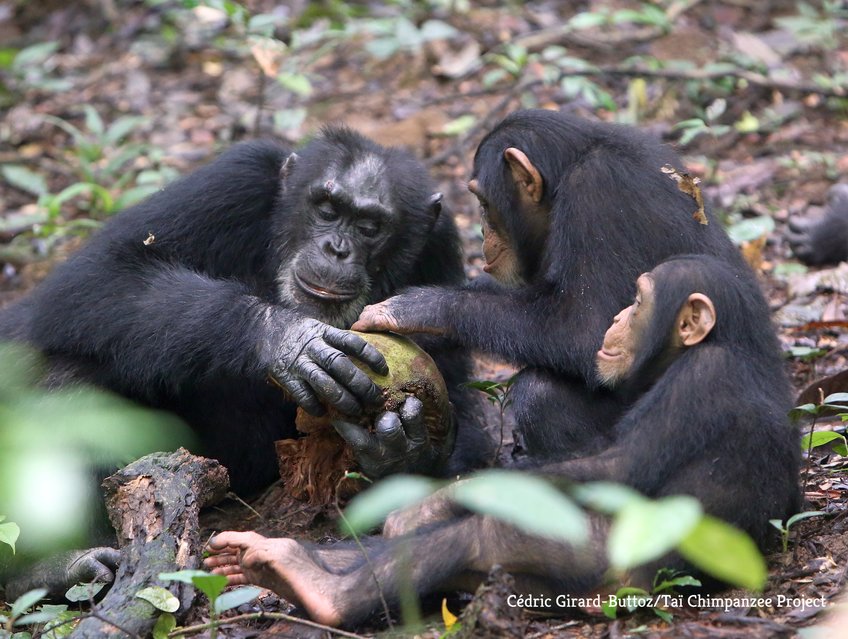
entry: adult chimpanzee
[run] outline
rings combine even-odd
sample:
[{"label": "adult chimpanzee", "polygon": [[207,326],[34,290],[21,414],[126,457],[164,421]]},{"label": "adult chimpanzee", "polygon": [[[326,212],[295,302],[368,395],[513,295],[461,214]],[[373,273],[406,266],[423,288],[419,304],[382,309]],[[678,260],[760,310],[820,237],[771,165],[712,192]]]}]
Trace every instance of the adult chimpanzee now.
[{"label": "adult chimpanzee", "polygon": [[[553,111],[531,110],[511,114],[483,139],[477,151],[469,189],[482,205],[486,270],[509,289],[495,284],[463,288],[416,288],[366,310],[354,327],[363,330],[426,331],[446,333],[468,347],[477,348],[525,367],[510,391],[518,425],[530,455],[560,458],[564,454],[586,454],[609,443],[610,428],[625,404],[619,398],[598,387],[594,375],[594,354],[600,345],[605,323],[628,299],[633,280],[663,260],[680,253],[714,254],[738,267],[740,278],[754,279],[713,215],[707,211],[707,226],[692,219],[698,205],[662,169],[666,164],[682,170],[680,159],[654,139],[629,128],[589,121]],[[604,406],[602,417],[580,408]],[[752,286],[752,302],[759,303],[762,295]],[[592,413],[596,418],[587,422],[580,417]]]},{"label": "adult chimpanzee", "polygon": [[[800,508],[798,435],[786,419],[790,397],[779,349],[755,283],[719,258],[686,255],[664,263],[638,279],[636,301],[616,316],[595,357],[599,382],[620,388],[639,397],[615,425],[615,443],[596,455],[541,465],[534,471],[563,480],[606,480],[624,483],[651,497],[681,494],[697,496],[706,511],[747,531],[761,546],[766,542],[770,518],[786,518]],[[312,546],[289,539],[267,539],[254,533],[225,532],[212,539],[206,565],[235,583],[260,583],[301,604],[312,617],[324,623],[352,625],[363,620],[379,606],[381,596],[396,604],[403,579],[410,579],[419,594],[468,587],[497,563],[514,573],[518,592],[550,596],[586,594],[602,586],[607,564],[605,544],[609,523],[601,516],[593,516],[591,542],[582,548],[529,535],[490,517],[471,514],[450,503],[449,488],[434,495],[420,505],[390,517],[385,528],[411,542],[415,554],[393,552],[397,540],[372,540],[367,565],[353,545]],[[674,554],[632,573],[633,583],[647,587],[659,565],[690,569]],[[412,566],[399,563],[407,556]]]},{"label": "adult chimpanzee", "polygon": [[835,263],[844,260],[848,260],[848,184],[838,184],[831,187],[828,193],[828,206],[823,216],[817,219],[805,218],[794,218],[789,220],[787,235],[792,250],[797,257],[806,263],[813,264]]},{"label": "adult chimpanzee", "polygon": [[[89,381],[139,401],[180,415],[198,432],[204,452],[227,465],[234,489],[242,493],[271,482],[278,473],[273,440],[295,436],[294,419],[297,406],[319,414],[322,400],[345,414],[360,413],[362,404],[379,399],[379,389],[345,355],[354,355],[378,371],[387,367],[380,353],[346,329],[367,303],[380,301],[407,284],[460,284],[464,278],[458,235],[449,215],[440,215],[441,199],[421,165],[405,151],[382,147],[343,127],[329,127],[297,153],[269,141],[238,144],[212,163],[109,221],[78,253],[60,266],[25,300],[0,314],[0,336],[27,341],[48,355],[51,366],[50,384]],[[376,475],[398,470],[453,474],[485,458],[490,447],[471,417],[461,382],[468,378],[468,361],[455,346],[430,341],[424,345],[436,358],[451,391],[459,427],[453,456],[443,464],[448,454],[405,434],[406,421],[419,418],[410,408],[378,418],[376,437],[355,441],[366,472]],[[269,375],[286,388],[294,402],[268,381]]]}]

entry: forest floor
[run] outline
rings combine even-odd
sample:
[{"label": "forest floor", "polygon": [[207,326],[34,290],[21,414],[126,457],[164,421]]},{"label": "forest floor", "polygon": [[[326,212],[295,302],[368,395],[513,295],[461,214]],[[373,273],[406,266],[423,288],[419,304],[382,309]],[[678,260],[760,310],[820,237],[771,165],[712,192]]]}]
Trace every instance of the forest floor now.
[{"label": "forest floor", "polygon": [[[798,394],[823,385],[825,393],[848,390],[848,264],[806,268],[793,259],[783,233],[789,217],[819,212],[829,187],[848,175],[848,98],[842,97],[848,74],[848,33],[844,3],[749,2],[745,0],[662,3],[659,17],[638,1],[590,0],[579,5],[596,22],[568,29],[576,3],[537,2],[502,7],[495,3],[425,3],[388,7],[375,3],[323,3],[324,18],[314,3],[259,0],[244,3],[253,16],[275,16],[279,27],[264,42],[247,38],[244,20],[205,6],[192,10],[175,3],[93,0],[77,3],[0,1],[0,47],[31,48],[29,60],[14,59],[0,48],[0,164],[24,169],[0,174],[0,305],[17,298],[45,276],[52,264],[79,244],[76,237],[118,208],[120,193],[166,181],[201,164],[232,142],[269,134],[296,143],[325,122],[344,122],[383,143],[408,146],[429,166],[461,228],[471,278],[483,265],[477,204],[465,188],[476,143],[507,113],[522,106],[550,108],[640,126],[676,145],[762,280]],[[795,526],[789,551],[769,556],[770,578],[764,596],[837,601],[848,571],[846,458],[828,452],[813,455],[802,471],[808,509],[828,513]],[[614,621],[584,612],[557,619],[518,618],[501,627],[502,636],[553,637],[790,637],[820,620],[821,607],[777,606],[726,610],[676,608],[671,626],[647,610]],[[334,514],[296,504],[286,509],[273,492],[254,503],[261,520],[234,502],[217,511],[207,523],[317,539],[333,534]],[[295,624],[262,622],[226,625],[219,636],[322,636]],[[284,603],[270,595],[239,610],[288,610]],[[482,377],[504,379],[510,370],[494,362],[481,362]],[[848,636],[847,625],[840,630],[806,629],[803,636]],[[329,25],[365,25],[328,40]],[[126,116],[125,131],[109,131],[109,125]],[[202,621],[207,612],[199,608],[191,614]],[[816,428],[839,426],[825,418]],[[230,8],[232,2],[200,3]],[[86,184],[103,185],[106,195]]]}]

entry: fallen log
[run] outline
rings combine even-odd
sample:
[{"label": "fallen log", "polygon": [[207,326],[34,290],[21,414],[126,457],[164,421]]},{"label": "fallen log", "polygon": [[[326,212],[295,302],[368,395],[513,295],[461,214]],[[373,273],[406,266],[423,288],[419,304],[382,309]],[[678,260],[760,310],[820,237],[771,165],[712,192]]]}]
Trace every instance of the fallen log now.
[{"label": "fallen log", "polygon": [[182,448],[172,453],[155,453],[139,459],[104,480],[108,514],[116,531],[122,559],[113,586],[96,608],[97,617],[84,618],[70,636],[74,639],[119,636],[126,634],[148,637],[160,612],[151,604],[135,595],[144,588],[156,585],[165,587],[180,600],[180,607],[177,616],[188,611],[194,598],[194,587],[178,582],[163,582],[158,579],[159,573],[199,568],[203,548],[199,533],[198,515],[201,508],[219,501],[226,493],[229,483],[226,469],[216,461],[195,456]]}]

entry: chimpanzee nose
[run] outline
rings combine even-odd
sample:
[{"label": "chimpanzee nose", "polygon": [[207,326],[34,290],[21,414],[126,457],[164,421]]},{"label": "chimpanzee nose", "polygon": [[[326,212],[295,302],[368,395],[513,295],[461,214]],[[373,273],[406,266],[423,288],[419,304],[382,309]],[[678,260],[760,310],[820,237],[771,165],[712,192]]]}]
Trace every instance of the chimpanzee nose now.
[{"label": "chimpanzee nose", "polygon": [[329,257],[341,260],[347,259],[350,255],[351,251],[348,242],[342,238],[328,238],[323,245],[323,252]]}]

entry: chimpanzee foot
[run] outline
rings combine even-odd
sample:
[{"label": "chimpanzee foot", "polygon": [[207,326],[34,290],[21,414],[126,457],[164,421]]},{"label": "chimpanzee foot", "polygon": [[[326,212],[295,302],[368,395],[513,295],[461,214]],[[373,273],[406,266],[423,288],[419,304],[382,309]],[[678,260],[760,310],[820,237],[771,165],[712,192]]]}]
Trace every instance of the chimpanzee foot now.
[{"label": "chimpanzee foot", "polygon": [[216,574],[226,575],[230,585],[251,583],[271,590],[287,600],[304,608],[312,619],[320,623],[331,626],[340,626],[344,619],[344,577],[329,573],[317,565],[303,546],[293,539],[283,538],[268,538],[253,532],[229,532],[220,533],[211,539],[208,548],[213,554],[204,560],[204,564]]}]

